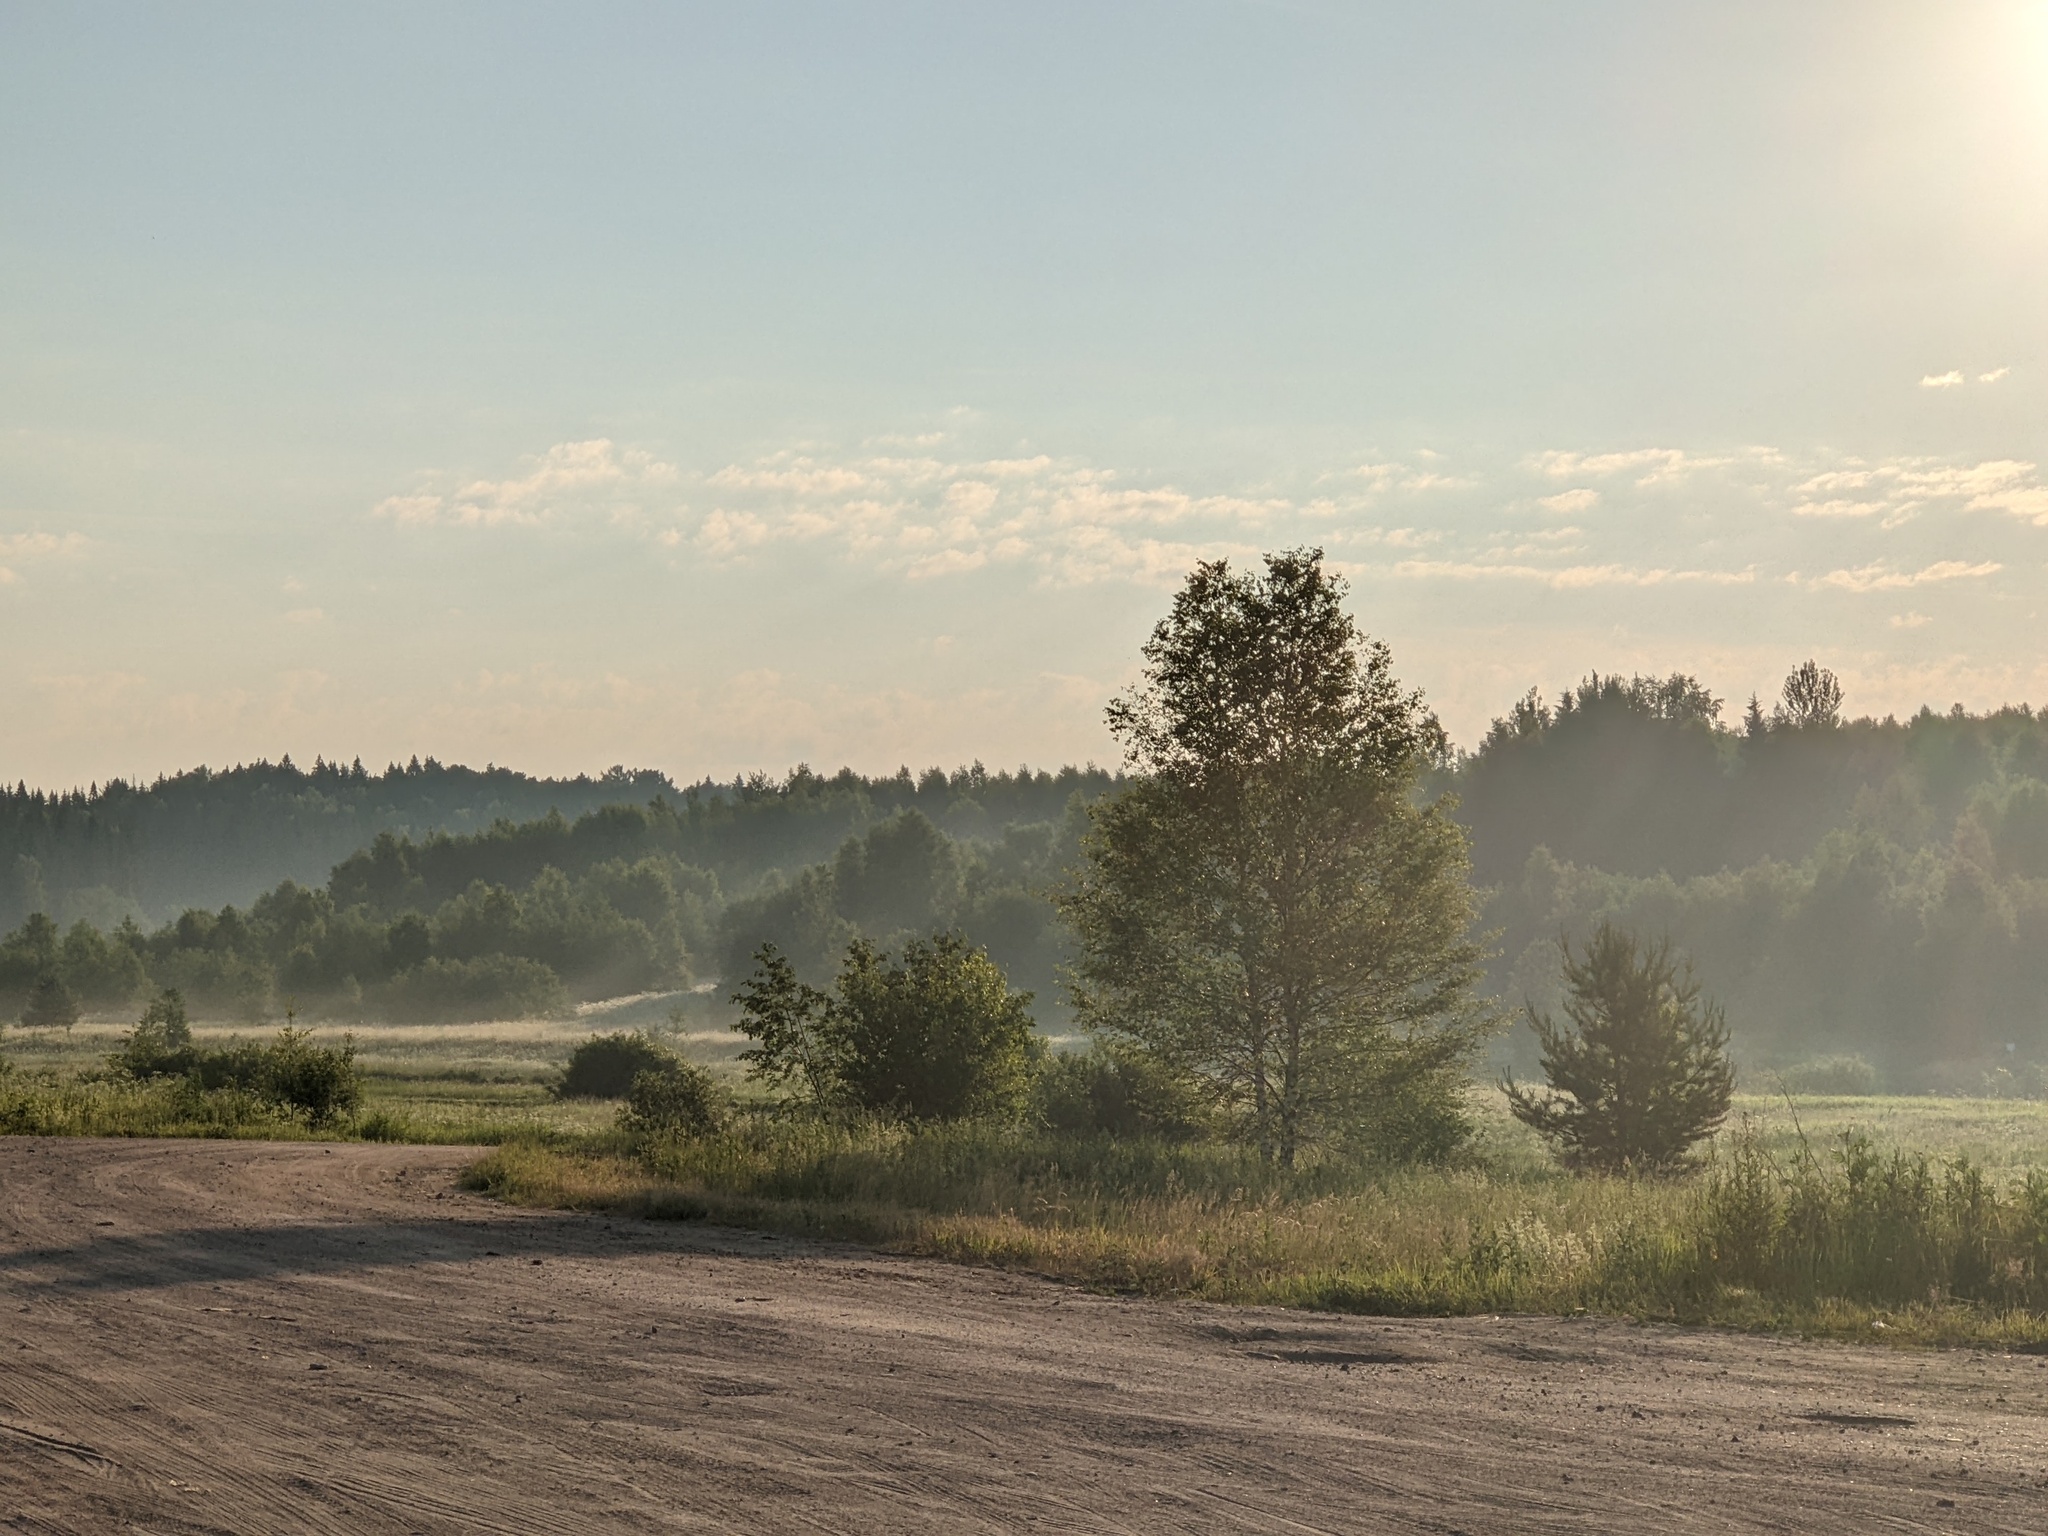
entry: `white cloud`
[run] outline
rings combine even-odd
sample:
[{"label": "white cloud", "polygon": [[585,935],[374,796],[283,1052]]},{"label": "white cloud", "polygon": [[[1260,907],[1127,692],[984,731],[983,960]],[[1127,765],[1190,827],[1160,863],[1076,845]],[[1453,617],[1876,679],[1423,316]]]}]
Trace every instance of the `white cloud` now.
[{"label": "white cloud", "polygon": [[1590,488],[1576,488],[1538,499],[1538,504],[1550,511],[1565,515],[1572,515],[1589,510],[1600,501],[1600,492]]},{"label": "white cloud", "polygon": [[1965,377],[1962,372],[1953,370],[1943,374],[1923,376],[1920,382],[1920,387],[1930,389],[1943,389],[1961,386],[1965,383]]},{"label": "white cloud", "polygon": [[2010,373],[2010,367],[2001,367],[1979,374],[1976,380],[1981,384],[1992,384],[1998,382]]},{"label": "white cloud", "polygon": [[1735,572],[1657,568],[1639,569],[1618,564],[1582,565],[1558,568],[1491,562],[1403,561],[1390,568],[1391,574],[1402,579],[1505,580],[1530,581],[1563,590],[1609,586],[1650,587],[1686,583],[1721,585],[1749,584],[1755,580],[1754,571]]},{"label": "white cloud", "polygon": [[1804,502],[1792,508],[1795,516],[1816,518],[1866,518],[1887,510],[1887,503],[1880,501],[1854,501],[1836,499],[1823,502]]},{"label": "white cloud", "polygon": [[445,523],[464,527],[531,526],[579,514],[629,518],[641,510],[638,498],[649,492],[667,491],[680,480],[676,467],[638,449],[621,450],[608,438],[558,444],[526,462],[525,473],[502,480],[475,480],[449,493],[424,490],[386,498],[373,509],[373,515],[402,524]]},{"label": "white cloud", "polygon": [[60,535],[41,532],[0,535],[0,586],[17,584],[21,578],[14,566],[31,561],[72,556],[83,553],[90,543],[82,534],[72,533]]},{"label": "white cloud", "polygon": [[2000,562],[1939,561],[1917,571],[1903,572],[1875,563],[1852,569],[1840,569],[1812,579],[1806,586],[1836,588],[1853,592],[1893,591],[1993,575],[2004,568]]},{"label": "white cloud", "polygon": [[1628,471],[1643,470],[1635,482],[1640,487],[1672,481],[1689,472],[1726,463],[1724,458],[1692,458],[1681,449],[1645,448],[1634,450],[1588,455],[1573,451],[1549,450],[1537,456],[1535,466],[1540,473],[1552,479],[1580,478],[1601,478]]},{"label": "white cloud", "polygon": [[1891,628],[1904,630],[1921,628],[1933,622],[1929,616],[1916,612],[1891,615],[1887,623]]}]

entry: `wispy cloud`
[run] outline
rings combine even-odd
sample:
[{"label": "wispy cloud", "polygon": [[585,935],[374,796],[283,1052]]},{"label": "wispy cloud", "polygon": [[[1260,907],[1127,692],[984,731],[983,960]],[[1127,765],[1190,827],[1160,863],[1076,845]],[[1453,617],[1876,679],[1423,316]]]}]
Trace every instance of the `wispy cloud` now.
[{"label": "wispy cloud", "polygon": [[1916,571],[1901,571],[1876,563],[1850,569],[1838,569],[1804,583],[1815,588],[1835,588],[1859,593],[1895,591],[1993,575],[2004,568],[2003,563],[1989,561],[1973,563],[1955,560],[1936,562]]},{"label": "wispy cloud", "polygon": [[91,542],[79,533],[55,534],[39,531],[27,533],[0,534],[0,585],[15,585],[21,578],[17,566],[36,561],[81,554]]},{"label": "wispy cloud", "polygon": [[2010,367],[2001,366],[2001,367],[1977,375],[1977,382],[1981,384],[1993,384],[2005,378],[2010,372]]},{"label": "wispy cloud", "polygon": [[1590,510],[1600,502],[1600,492],[1594,489],[1581,487],[1538,498],[1538,504],[1550,511],[1564,515],[1575,515]]},{"label": "wispy cloud", "polygon": [[1507,563],[1439,561],[1403,561],[1389,568],[1391,574],[1402,579],[1501,580],[1534,582],[1559,589],[1571,589],[1614,586],[1649,587],[1689,583],[1717,585],[1749,584],[1755,580],[1754,571],[1722,571],[1632,567],[1619,564],[1577,565],[1559,568]]},{"label": "wispy cloud", "polygon": [[405,525],[443,523],[469,527],[532,526],[577,514],[634,515],[648,494],[669,491],[680,481],[677,468],[639,450],[618,448],[609,438],[558,444],[525,463],[524,473],[502,480],[475,480],[447,493],[428,489],[387,498],[372,511],[375,516]]},{"label": "wispy cloud", "polygon": [[1965,375],[1957,369],[1937,375],[1926,375],[1920,381],[1920,387],[1927,389],[1946,389],[1962,386],[1965,382]]},{"label": "wispy cloud", "polygon": [[1563,450],[1550,450],[1538,455],[1534,462],[1538,472],[1552,479],[1602,478],[1641,470],[1634,484],[1643,487],[1675,480],[1689,472],[1722,464],[1727,460],[1716,458],[1694,458],[1681,449],[1653,447],[1595,454]]}]

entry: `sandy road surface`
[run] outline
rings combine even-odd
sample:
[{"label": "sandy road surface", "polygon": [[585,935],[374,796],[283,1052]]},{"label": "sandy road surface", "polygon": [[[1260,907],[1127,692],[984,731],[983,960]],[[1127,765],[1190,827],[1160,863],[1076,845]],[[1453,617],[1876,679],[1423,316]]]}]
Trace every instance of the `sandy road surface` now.
[{"label": "sandy road surface", "polygon": [[708,1229],[507,1210],[451,1188],[462,1154],[439,1148],[0,1140],[0,1531],[104,1532],[1091,1531],[2048,1531],[2048,1360],[1804,1346],[1605,1323],[1538,1320],[1385,1321],[1123,1301],[1022,1278]]}]

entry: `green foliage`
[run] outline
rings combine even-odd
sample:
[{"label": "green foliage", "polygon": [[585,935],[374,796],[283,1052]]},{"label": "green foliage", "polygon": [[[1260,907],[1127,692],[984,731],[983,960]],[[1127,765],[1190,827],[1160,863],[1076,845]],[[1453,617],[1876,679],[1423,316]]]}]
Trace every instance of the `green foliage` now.
[{"label": "green foliage", "polygon": [[1052,1054],[1043,1064],[1033,1088],[1033,1106],[1036,1120],[1055,1132],[1096,1133],[1120,1137],[1154,1135],[1169,1140],[1188,1139],[1206,1128],[1198,1095],[1188,1083],[1175,1079],[1155,1056],[1099,1040],[1087,1051]]},{"label": "green foliage", "polygon": [[628,1095],[638,1074],[657,1069],[673,1059],[673,1054],[647,1034],[636,1031],[594,1035],[577,1046],[571,1054],[556,1092],[562,1098],[622,1099]]},{"label": "green foliage", "polygon": [[1702,1260],[1716,1284],[1779,1294],[1898,1306],[1953,1299],[2003,1309],[2048,1312],[2048,1172],[2032,1169],[2019,1184],[1999,1189],[1965,1158],[1936,1167],[1926,1156],[1878,1149],[1866,1136],[1851,1132],[1842,1134],[1825,1159],[1807,1153],[1786,1167],[1772,1160],[1752,1134],[1737,1135],[1711,1170],[1703,1191]]},{"label": "green foliage", "polygon": [[1727,1028],[1719,1007],[1702,1001],[1700,986],[1664,940],[1640,950],[1634,936],[1604,923],[1578,956],[1560,940],[1568,1029],[1531,1007],[1528,1018],[1542,1046],[1542,1067],[1553,1093],[1538,1093],[1507,1079],[1503,1085],[1514,1116],[1555,1144],[1567,1165],[1609,1170],[1661,1171],[1682,1165],[1693,1146],[1720,1126],[1731,1103],[1735,1074],[1726,1052]]},{"label": "green foliage", "polygon": [[144,1083],[172,1079],[186,1082],[195,1093],[242,1095],[285,1114],[298,1115],[315,1128],[331,1125],[355,1113],[362,1101],[362,1081],[352,1040],[346,1037],[338,1048],[314,1044],[310,1031],[286,1025],[269,1044],[234,1040],[221,1047],[201,1047],[192,1038],[181,994],[169,989],[155,998],[106,1063],[117,1080]]},{"label": "green foliage", "polygon": [[175,989],[166,989],[146,1007],[136,1026],[124,1038],[121,1048],[107,1057],[108,1067],[118,1074],[136,1079],[188,1075],[194,1071],[198,1059],[182,995]]},{"label": "green foliage", "polygon": [[1779,1166],[1741,1134],[1699,1177],[1663,1180],[1392,1166],[1315,1151],[1289,1171],[1241,1146],[991,1124],[739,1116],[707,1134],[658,1140],[629,1158],[572,1157],[512,1143],[471,1171],[472,1183],[508,1197],[583,1207],[689,1211],[725,1222],[882,1243],[903,1251],[1028,1269],[1121,1289],[1352,1311],[1428,1315],[1508,1311],[1583,1312],[1939,1342],[2048,1343],[2048,1172],[1998,1183],[1961,1161],[1939,1166],[1847,1136],[1830,1157]]},{"label": "green foliage", "polygon": [[1473,996],[1482,956],[1469,937],[1477,901],[1466,879],[1465,839],[1442,803],[1418,804],[1419,775],[1445,752],[1442,732],[1417,695],[1399,689],[1385,645],[1366,641],[1343,609],[1344,584],[1323,572],[1320,550],[1268,556],[1264,574],[1234,574],[1223,561],[1199,566],[1147,643],[1144,684],[1110,708],[1110,722],[1140,778],[1092,808],[1085,867],[1061,903],[1080,944],[1075,1001],[1082,1021],[1106,1038],[1154,1055],[1174,1075],[1200,1084],[1262,1154],[1287,1165],[1317,1139],[1370,1139],[1393,1151],[1414,1128],[1414,1152],[1439,1152],[1459,1134],[1455,1086],[1491,1020]]},{"label": "green foliage", "polygon": [[635,1074],[619,1116],[619,1128],[632,1136],[654,1138],[696,1137],[716,1132],[725,1119],[725,1098],[704,1070],[669,1053],[664,1058]]},{"label": "green foliage", "polygon": [[773,943],[764,943],[757,952],[755,969],[730,998],[741,1010],[740,1029],[755,1043],[740,1055],[751,1078],[785,1091],[794,1090],[814,1107],[828,1107],[843,1095],[839,1058],[842,1047],[833,1018],[833,1001],[830,995],[799,980],[794,968]]},{"label": "green foliage", "polygon": [[1773,727],[1795,729],[1831,729],[1841,724],[1840,711],[1844,695],[1836,675],[1810,658],[1789,674],[1783,685],[1780,704],[1772,721]]},{"label": "green foliage", "polygon": [[756,1079],[799,1088],[815,1106],[852,1108],[934,1120],[1015,1113],[1028,1089],[1036,1050],[1026,994],[1012,993],[998,965],[955,934],[908,941],[897,960],[862,941],[849,945],[832,995],[804,984],[773,946],[762,946],[756,970],[732,998],[742,1009],[740,1028],[756,1042],[743,1056]]},{"label": "green foliage", "polygon": [[38,975],[21,1013],[21,1023],[28,1028],[62,1027],[67,1028],[76,1023],[80,1012],[77,1000],[60,975],[53,969]]},{"label": "green foliage", "polygon": [[[272,1016],[286,993],[331,1016],[356,1018],[366,1009],[417,1022],[558,1013],[569,1001],[683,987],[702,964],[738,976],[763,940],[775,941],[806,973],[825,978],[853,938],[892,946],[920,931],[959,927],[1035,983],[1051,987],[1063,940],[1042,891],[1066,854],[1059,827],[1070,802],[1109,783],[1098,771],[990,773],[979,767],[870,781],[845,772],[828,781],[800,768],[781,783],[760,779],[694,789],[642,805],[603,805],[571,821],[557,813],[464,835],[380,833],[334,868],[324,890],[285,880],[243,907],[188,910],[148,935],[130,920],[108,933],[81,919],[66,933],[37,911],[0,944],[0,1007],[16,1012],[36,978],[52,968],[87,1006],[118,1006],[154,987],[175,986],[199,1008],[253,1021]],[[21,889],[45,893],[41,864],[23,854],[14,872]],[[461,773],[427,764],[422,779]],[[602,781],[616,788],[636,781],[622,774]],[[726,883],[747,893],[728,902]]]},{"label": "green foliage", "polygon": [[396,1021],[447,1022],[488,1018],[506,1019],[561,1017],[570,1011],[568,992],[553,971],[541,962],[522,956],[490,954],[470,959],[431,958],[398,975],[375,992],[378,1010]]}]

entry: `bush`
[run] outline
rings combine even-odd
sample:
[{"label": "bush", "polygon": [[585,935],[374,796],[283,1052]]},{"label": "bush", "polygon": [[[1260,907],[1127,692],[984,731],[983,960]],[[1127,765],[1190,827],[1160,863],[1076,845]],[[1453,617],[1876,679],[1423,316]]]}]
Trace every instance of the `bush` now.
[{"label": "bush", "polygon": [[742,1055],[754,1078],[801,1085],[815,1104],[932,1120],[1014,1115],[1030,1085],[1038,1050],[1029,1015],[1030,994],[1010,992],[1004,973],[983,951],[950,934],[906,943],[898,960],[860,940],[848,946],[833,996],[798,982],[794,970],[772,945],[761,946],[756,971],[732,998],[742,1009],[740,1028],[758,1043]]},{"label": "bush", "polygon": [[1860,1054],[1836,1054],[1809,1059],[1778,1072],[1775,1077],[1787,1093],[1827,1096],[1867,1096],[1877,1092],[1877,1073],[1873,1065]]},{"label": "bush", "polygon": [[115,1075],[140,1083],[169,1078],[183,1079],[197,1093],[232,1091],[305,1118],[311,1125],[324,1126],[354,1113],[361,1105],[362,1087],[352,1038],[335,1048],[314,1045],[307,1030],[286,1026],[269,1045],[234,1040],[224,1047],[204,1048],[194,1044],[180,993],[168,989],[156,998],[106,1063]]},{"label": "bush", "polygon": [[118,1074],[139,1080],[168,1076],[184,1077],[194,1070],[197,1058],[181,992],[168,988],[148,1005],[137,1025],[125,1037],[121,1048],[107,1057],[108,1066]]},{"label": "bush", "polygon": [[677,1060],[673,1053],[641,1031],[594,1035],[576,1047],[554,1092],[558,1098],[619,1099],[628,1096],[638,1075]]},{"label": "bush", "polygon": [[671,1054],[658,1064],[636,1073],[619,1117],[620,1128],[632,1135],[669,1137],[706,1135],[718,1129],[723,1122],[725,1105],[719,1089],[706,1071]]},{"label": "bush", "polygon": [[272,1101],[304,1114],[312,1125],[325,1125],[354,1113],[362,1099],[361,1077],[354,1063],[354,1040],[346,1039],[338,1049],[312,1045],[308,1031],[288,1027],[280,1030],[273,1044],[263,1049],[250,1086]]},{"label": "bush", "polygon": [[1077,1133],[1093,1132],[1124,1137],[1149,1134],[1172,1140],[1187,1139],[1201,1125],[1198,1107],[1188,1086],[1176,1080],[1152,1058],[1135,1052],[1117,1050],[1099,1043],[1085,1052],[1054,1054],[1044,1062],[1033,1088],[1034,1118],[1053,1131]]}]

